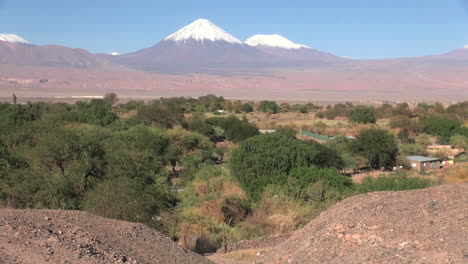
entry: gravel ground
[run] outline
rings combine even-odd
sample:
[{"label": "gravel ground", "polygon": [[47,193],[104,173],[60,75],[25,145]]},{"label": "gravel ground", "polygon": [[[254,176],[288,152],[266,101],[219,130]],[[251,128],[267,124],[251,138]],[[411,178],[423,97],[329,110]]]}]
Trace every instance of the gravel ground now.
[{"label": "gravel ground", "polygon": [[78,211],[38,210],[22,210],[0,209],[0,263],[35,263],[139,263],[185,264],[200,263],[213,263],[207,259],[183,248],[156,231],[144,225],[109,219]]},{"label": "gravel ground", "polygon": [[437,263],[468,263],[468,184],[446,185],[420,190],[396,192],[379,192],[351,197],[325,211],[305,227],[295,232],[290,238],[267,251],[257,263]]}]

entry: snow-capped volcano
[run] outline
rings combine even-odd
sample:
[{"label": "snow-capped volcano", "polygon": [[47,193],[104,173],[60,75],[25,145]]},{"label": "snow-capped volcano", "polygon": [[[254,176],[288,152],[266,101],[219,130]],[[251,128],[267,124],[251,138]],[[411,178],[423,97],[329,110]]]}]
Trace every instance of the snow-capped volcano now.
[{"label": "snow-capped volcano", "polygon": [[205,41],[213,41],[211,42],[221,41],[233,44],[242,44],[242,42],[233,36],[217,26],[206,19],[199,19],[181,29],[167,37],[163,40],[170,41],[175,41],[178,45],[186,43],[191,40],[194,40],[202,43]]},{"label": "snow-capped volcano", "polygon": [[287,49],[294,49],[311,48],[305,45],[297,44],[289,40],[282,36],[277,34],[272,34],[274,35],[255,35],[245,41],[245,45],[246,44],[250,46],[255,47],[261,46],[266,47],[280,48]]},{"label": "snow-capped volcano", "polygon": [[249,46],[209,21],[205,19],[199,19],[175,32],[159,42],[155,46],[132,53],[114,57],[113,60],[119,63],[146,70],[155,71],[200,71],[206,69],[239,68],[250,67],[253,65],[264,65],[265,57],[271,57],[255,48]]},{"label": "snow-capped volcano", "polygon": [[23,38],[15,34],[0,34],[0,41],[3,41],[12,43],[29,44],[31,43],[29,42]]},{"label": "snow-capped volcano", "polygon": [[133,53],[116,56],[110,59],[118,63],[149,71],[181,72],[218,71],[237,69],[245,70],[262,69],[269,67],[314,66],[334,62],[341,59],[333,55],[316,50],[304,45],[297,44],[279,35],[257,35],[249,39],[244,43],[206,19],[199,19],[165,38],[152,47],[140,50]]}]

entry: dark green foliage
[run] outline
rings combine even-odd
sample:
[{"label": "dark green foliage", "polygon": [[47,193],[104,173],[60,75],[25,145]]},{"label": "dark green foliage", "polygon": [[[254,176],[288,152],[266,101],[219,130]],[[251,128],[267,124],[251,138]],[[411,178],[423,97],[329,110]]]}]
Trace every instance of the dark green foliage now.
[{"label": "dark green foliage", "polygon": [[24,125],[30,122],[37,120],[41,118],[42,112],[39,104],[32,104],[28,103],[27,105],[11,104],[1,104],[0,111],[0,126],[5,127],[11,127]]},{"label": "dark green foliage", "polygon": [[413,155],[420,156],[427,156],[428,154],[425,147],[421,145],[417,144],[402,144],[401,146],[400,144],[401,153],[405,156],[415,156]]},{"label": "dark green foliage", "polygon": [[400,142],[404,143],[413,144],[415,143],[415,139],[410,137],[408,130],[405,129],[398,132],[397,136],[400,141]]},{"label": "dark green foliage", "polygon": [[344,136],[338,136],[326,142],[324,145],[325,146],[330,149],[333,150],[340,155],[340,156],[343,161],[343,169],[354,169],[359,168],[359,163],[357,158],[355,154],[352,153],[351,146],[351,141],[347,138]]},{"label": "dark green foliage", "polygon": [[345,162],[341,156],[340,156],[339,152],[334,149],[330,148],[323,144],[320,144],[315,141],[308,141],[307,143],[311,145],[312,147],[318,151],[317,160],[318,164],[322,167],[334,168],[341,169],[345,168]]},{"label": "dark green foliage", "polygon": [[366,124],[369,123],[376,123],[376,115],[373,107],[357,106],[355,107],[354,107],[350,113],[349,118],[350,121],[353,122]]},{"label": "dark green foliage", "polygon": [[411,119],[409,117],[405,116],[393,116],[395,117],[391,117],[390,120],[389,124],[391,128],[400,128],[404,129],[409,127],[411,123]]},{"label": "dark green foliage", "polygon": [[142,222],[154,227],[158,227],[158,223],[153,219],[153,215],[158,215],[160,212],[174,206],[176,202],[175,196],[171,191],[169,186],[165,183],[156,182],[149,184],[136,179],[132,179],[124,177],[119,177],[109,180],[103,181],[87,194],[83,202],[83,209],[92,213],[106,217],[136,222]]},{"label": "dark green foliage", "polygon": [[203,111],[210,111],[212,112],[216,110],[222,110],[225,102],[225,99],[222,97],[218,97],[212,94],[207,95],[199,97],[198,100],[197,104],[200,105]]},{"label": "dark green foliage", "polygon": [[467,137],[468,137],[468,127],[465,126],[456,128],[452,131],[452,135],[461,135]]},{"label": "dark green foliage", "polygon": [[379,118],[388,118],[392,116],[392,110],[393,110],[391,105],[389,104],[383,104],[382,106],[378,107],[375,109],[376,117]]},{"label": "dark green foliage", "polygon": [[327,110],[324,112],[323,116],[330,120],[332,120],[336,118],[337,117],[343,117],[347,116],[349,112],[352,107],[352,105],[337,104],[332,107],[330,106],[331,105],[327,106]]},{"label": "dark green foliage", "polygon": [[207,120],[207,122],[213,126],[221,127],[224,131],[224,135],[226,140],[232,141],[236,143],[246,139],[253,136],[258,135],[259,133],[258,129],[246,119],[245,118],[241,120],[234,116],[230,116],[226,118],[222,117],[214,117]]},{"label": "dark green foliage", "polygon": [[395,165],[398,152],[398,147],[394,136],[385,130],[379,129],[369,129],[362,131],[356,139],[356,140],[351,143],[351,148],[354,153],[361,156],[366,159],[369,167],[375,169],[382,167],[387,168],[391,168]]},{"label": "dark green foliage", "polygon": [[169,163],[164,159],[170,143],[168,138],[162,132],[146,126],[135,126],[128,130],[114,134],[105,140],[106,150],[106,158],[111,166],[108,167],[108,174],[114,177],[124,177],[145,179],[150,181],[155,175],[160,174],[165,163]]},{"label": "dark green foliage", "polygon": [[295,138],[298,133],[297,132],[295,129],[289,126],[278,126],[280,127],[276,128],[276,133],[283,135],[287,137]]},{"label": "dark green foliage", "polygon": [[241,111],[245,113],[248,113],[253,112],[254,109],[253,108],[251,105],[252,104],[246,103],[244,103],[241,108]]},{"label": "dark green foliage", "polygon": [[401,103],[397,105],[392,109],[392,115],[395,116],[404,116],[411,117],[412,115],[412,113],[410,109],[408,104],[406,103]]},{"label": "dark green foliage", "polygon": [[234,150],[230,158],[231,172],[234,177],[238,179],[241,185],[248,194],[253,197],[257,197],[267,185],[283,181],[292,169],[302,167],[306,167],[317,164],[318,166],[318,150],[309,144],[275,133],[270,134],[264,134],[253,137],[242,142],[236,150]]},{"label": "dark green foliage", "polygon": [[93,99],[90,103],[82,102],[77,102],[78,112],[78,121],[83,123],[87,123],[92,125],[105,126],[109,125],[119,118],[112,112],[112,107],[103,100]]},{"label": "dark green foliage", "polygon": [[218,142],[223,140],[223,138],[219,138],[215,130],[211,124],[204,120],[200,118],[191,118],[187,123],[187,129],[194,132],[198,133],[207,137],[212,141],[214,142]]},{"label": "dark green foliage", "polygon": [[425,118],[422,122],[423,122],[423,131],[432,135],[439,137],[439,143],[447,143],[454,132],[460,129],[461,125],[459,121],[447,119],[443,117],[439,116],[433,116]]},{"label": "dark green foliage", "polygon": [[365,193],[379,191],[398,191],[416,189],[421,189],[429,187],[434,184],[431,180],[412,177],[408,177],[403,173],[398,173],[388,176],[381,176],[377,178],[368,177],[364,178],[363,182],[357,185],[357,189],[359,193]]},{"label": "dark green foliage", "polygon": [[153,101],[151,104],[142,106],[138,109],[138,113],[137,115],[140,119],[148,122],[154,125],[166,128],[172,128],[177,125],[185,123],[184,122],[183,109],[177,108],[175,104],[170,102],[164,103],[159,102],[161,101]]},{"label": "dark green foliage", "polygon": [[280,111],[280,107],[275,103],[277,102],[271,101],[261,101],[259,104],[259,110],[265,113],[267,113],[274,114],[279,112]]},{"label": "dark green foliage", "polygon": [[[342,175],[337,172],[336,169],[330,168],[321,168],[314,166],[310,167],[304,167],[296,168],[291,170],[285,183],[281,184],[286,188],[288,194],[298,199],[306,201],[312,199],[309,195],[308,189],[310,185],[315,183],[320,182],[328,189],[332,189],[336,191],[341,194],[346,192],[354,186],[350,178]],[[325,196],[323,198],[319,200],[325,200]]]},{"label": "dark green foliage", "polygon": [[118,102],[119,99],[118,98],[116,94],[114,93],[106,93],[104,96],[103,101],[107,104],[111,106]]}]

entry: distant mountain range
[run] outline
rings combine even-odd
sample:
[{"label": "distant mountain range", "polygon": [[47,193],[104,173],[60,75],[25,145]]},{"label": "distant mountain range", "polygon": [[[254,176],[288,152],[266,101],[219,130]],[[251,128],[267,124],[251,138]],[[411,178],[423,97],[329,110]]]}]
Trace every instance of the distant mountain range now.
[{"label": "distant mountain range", "polygon": [[[38,46],[32,44],[23,38],[13,34],[0,34],[0,64],[48,66],[59,67],[94,68],[101,68],[115,63],[146,71],[157,72],[210,72],[214,70],[256,69],[287,67],[314,67],[340,63],[348,64],[351,60],[320,51],[304,45],[295,43],[277,34],[271,35],[255,35],[243,42],[209,21],[205,19],[199,19],[165,38],[152,47],[143,49],[129,54],[121,54],[114,52],[107,54],[92,54],[82,49],[73,49],[56,45]],[[417,60],[449,60],[461,61],[468,60],[468,45],[464,47],[442,55],[421,57]],[[416,59],[411,57],[405,61]]]},{"label": "distant mountain range", "polygon": [[[464,93],[468,90],[468,45],[445,54],[419,57],[369,60],[357,60],[340,57],[333,54],[317,50],[309,46],[295,43],[280,35],[255,35],[243,42],[206,19],[199,19],[166,37],[151,47],[127,54],[121,54],[114,52],[107,54],[93,54],[84,50],[52,45],[38,46],[17,35],[11,34],[0,34],[0,90],[4,86],[24,86],[35,82],[33,78],[41,78],[45,74],[50,79],[57,79],[40,86],[69,87],[106,89],[110,87],[133,89],[140,87],[182,89],[189,87],[212,87],[210,91],[216,93],[216,89],[229,89],[233,91],[240,87],[252,89],[268,89],[272,84],[285,86],[296,91],[313,91],[318,90],[349,91],[353,90],[368,91],[402,92],[428,89],[441,92],[451,90]],[[193,74],[213,75],[207,80],[201,81],[198,77],[194,79]],[[229,80],[217,76],[235,76],[244,76]],[[84,70],[87,72],[72,72],[71,69]],[[153,74],[163,74],[164,78]]]}]

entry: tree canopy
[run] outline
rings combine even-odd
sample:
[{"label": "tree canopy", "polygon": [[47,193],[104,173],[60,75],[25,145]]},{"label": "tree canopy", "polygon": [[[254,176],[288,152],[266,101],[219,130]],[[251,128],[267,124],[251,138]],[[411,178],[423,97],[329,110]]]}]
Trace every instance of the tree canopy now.
[{"label": "tree canopy", "polygon": [[363,157],[366,159],[369,167],[374,169],[382,167],[389,168],[393,167],[396,163],[398,152],[398,146],[395,137],[389,132],[385,130],[381,129],[371,128],[362,131],[358,136],[355,141],[352,142],[351,147],[354,153]]},{"label": "tree canopy", "polygon": [[366,124],[369,123],[376,123],[376,116],[375,111],[373,107],[357,106],[350,112],[349,120],[353,122]]},{"label": "tree canopy", "polygon": [[234,150],[230,158],[231,170],[232,175],[237,178],[248,194],[255,198],[269,184],[279,184],[284,183],[290,172],[293,168],[308,167],[313,165],[324,166],[320,162],[320,150],[316,145],[301,141],[275,133],[264,134],[253,137],[241,142],[238,148]]}]

